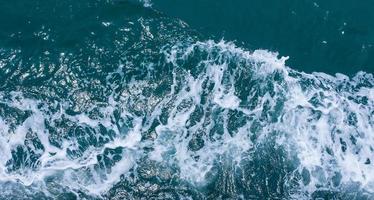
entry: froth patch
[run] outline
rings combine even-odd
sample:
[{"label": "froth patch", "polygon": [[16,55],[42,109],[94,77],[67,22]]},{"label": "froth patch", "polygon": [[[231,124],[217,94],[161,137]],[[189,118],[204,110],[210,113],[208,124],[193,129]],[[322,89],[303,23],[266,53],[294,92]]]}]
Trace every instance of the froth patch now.
[{"label": "froth patch", "polygon": [[[142,60],[135,56],[122,64],[115,71],[108,74],[106,78],[109,96],[97,101],[84,88],[77,88],[68,98],[62,97],[52,102],[42,98],[27,96],[26,92],[0,92],[0,102],[10,107],[13,115],[6,116],[0,111],[0,155],[7,161],[0,161],[0,181],[21,181],[26,185],[37,185],[52,177],[55,183],[74,191],[81,190],[97,196],[105,194],[117,183],[131,180],[134,187],[144,183],[150,185],[154,179],[160,186],[171,180],[181,183],[186,182],[200,191],[212,184],[221,189],[217,193],[229,196],[239,195],[239,190],[250,193],[259,188],[271,189],[266,181],[254,178],[257,173],[264,173],[265,179],[269,178],[266,173],[280,166],[280,187],[289,187],[308,197],[317,190],[337,190],[356,181],[364,190],[372,190],[374,180],[373,151],[374,138],[373,134],[374,83],[372,75],[362,72],[351,78],[341,74],[333,76],[322,73],[306,74],[290,69],[285,64],[287,58],[266,50],[246,51],[229,42],[208,40],[197,42],[175,42],[165,46],[155,53],[158,59]],[[255,159],[268,159],[270,164],[257,163]],[[154,168],[142,165],[149,162],[155,163]],[[142,23],[146,35],[151,29]],[[141,71],[141,75],[136,76],[135,70]],[[245,169],[258,169],[263,171],[250,171]],[[284,154],[278,149],[284,149]]]}]

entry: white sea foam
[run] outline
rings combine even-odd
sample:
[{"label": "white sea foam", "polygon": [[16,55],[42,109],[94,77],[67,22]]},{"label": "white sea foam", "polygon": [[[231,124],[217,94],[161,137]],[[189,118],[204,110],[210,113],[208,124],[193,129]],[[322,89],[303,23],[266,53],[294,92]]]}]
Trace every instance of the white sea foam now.
[{"label": "white sea foam", "polygon": [[151,7],[152,5],[152,1],[150,0],[139,0],[143,5],[145,7]]},{"label": "white sea foam", "polygon": [[[186,143],[181,143],[182,139],[178,137],[184,133],[197,131],[190,127],[184,130],[180,130],[173,142],[166,142],[167,146],[173,146],[177,152],[175,156],[182,170],[182,174],[190,180],[204,180],[203,176],[212,166],[214,158],[228,151],[237,159],[241,154],[232,154],[232,147],[237,152],[245,152],[251,148],[250,133],[249,128],[253,121],[248,121],[246,125],[241,127],[242,133],[230,137],[227,133],[227,109],[237,110],[260,117],[263,112],[272,113],[279,99],[284,99],[284,106],[276,121],[269,121],[263,132],[280,131],[287,135],[288,140],[280,140],[280,145],[289,147],[290,152],[296,147],[298,157],[301,163],[299,167],[300,171],[306,168],[312,175],[308,193],[312,192],[317,184],[327,188],[331,187],[331,181],[336,174],[342,174],[341,185],[348,184],[352,182],[359,182],[366,190],[373,191],[374,180],[373,176],[374,168],[372,164],[374,139],[373,120],[372,116],[374,111],[373,86],[374,80],[372,74],[359,73],[351,79],[345,75],[339,74],[332,76],[322,73],[305,74],[297,72],[285,66],[285,56],[279,59],[276,54],[263,50],[251,53],[243,50],[230,43],[209,41],[196,43],[185,49],[181,50],[182,56],[178,57],[178,52],[175,47],[168,55],[168,61],[177,66],[178,59],[188,60],[189,56],[195,56],[200,51],[207,53],[206,60],[200,61],[205,68],[198,78],[193,80],[201,84],[187,82],[184,87],[196,87],[195,91],[202,90],[202,80],[206,79],[214,83],[212,102],[204,110],[219,108],[223,109],[221,113],[224,133],[222,142],[213,142],[206,139],[202,151],[193,153],[201,158],[197,161],[192,160]],[[246,110],[245,105],[240,106],[240,100],[236,95],[234,84],[238,81],[234,75],[247,72],[251,71],[252,79],[258,79],[258,84],[260,88],[268,84],[274,85],[272,90],[259,97],[263,103],[258,104],[260,109]],[[231,62],[247,62],[252,64],[243,66],[248,68],[227,69]],[[191,94],[186,91],[176,96],[187,99],[200,93]],[[265,80],[278,73],[285,80],[279,81]],[[179,130],[174,125],[179,124],[169,118],[168,122],[173,128],[169,127],[165,130]],[[165,143],[159,143],[156,153],[160,156],[160,149],[165,149]],[[270,102],[271,110],[265,110],[265,102]],[[354,101],[364,97],[364,102]],[[365,86],[358,86],[361,82],[366,82]],[[230,74],[228,80],[224,74]],[[190,115],[189,111],[183,115]],[[322,169],[321,173],[316,171]],[[272,91],[275,95],[270,95]]]},{"label": "white sea foam", "polygon": [[[206,184],[208,175],[218,162],[229,162],[235,167],[241,167],[244,158],[249,159],[247,154],[254,150],[258,144],[266,142],[275,132],[278,144],[297,157],[299,163],[296,172],[309,171],[311,178],[303,189],[311,194],[317,187],[332,188],[332,178],[338,174],[342,174],[341,185],[357,182],[366,190],[374,192],[374,167],[373,163],[374,125],[374,82],[373,75],[362,72],[351,78],[341,74],[333,76],[322,73],[307,74],[294,71],[285,65],[286,57],[278,58],[278,54],[263,50],[251,52],[238,48],[233,43],[207,41],[190,44],[180,44],[164,47],[161,53],[165,55],[165,61],[173,66],[172,77],[168,77],[172,82],[169,93],[161,97],[155,95],[143,96],[144,89],[155,91],[158,83],[151,80],[133,80],[129,82],[118,97],[110,96],[104,106],[92,105],[98,107],[101,115],[95,118],[84,112],[73,115],[67,113],[66,102],[59,102],[60,108],[54,111],[49,110],[50,103],[24,96],[21,92],[11,92],[8,99],[1,93],[1,103],[24,112],[31,111],[30,115],[13,129],[6,119],[0,118],[0,181],[20,181],[26,185],[37,184],[50,177],[61,173],[60,184],[69,188],[85,190],[92,194],[99,195],[107,191],[116,183],[120,181],[120,176],[137,166],[140,158],[145,158],[171,166],[177,166],[179,177],[197,186]],[[38,156],[40,163],[32,170],[25,166],[13,171],[8,169],[7,161],[13,157],[12,152],[18,146],[24,146],[29,132],[35,133],[43,147],[38,149],[35,145],[29,145]],[[81,137],[90,142],[90,135],[86,132],[81,136],[78,131],[80,127],[88,127],[96,131],[93,140],[100,141],[100,126],[114,133],[114,137],[101,145],[88,144],[88,148],[81,150]],[[118,150],[121,159],[103,168],[97,169],[100,163],[98,158],[105,155],[108,150]],[[63,137],[59,147],[51,143],[50,137],[53,132],[46,126],[46,121],[61,134],[67,134],[69,128],[75,127],[74,136]],[[67,127],[58,127],[58,121],[66,118]],[[71,156],[68,152],[75,150],[82,154],[77,157]],[[191,64],[194,58],[200,59],[192,66],[182,66]],[[154,134],[150,139],[142,139],[148,133]],[[252,130],[256,123],[262,125],[256,131]],[[250,138],[254,135],[258,135],[258,141]],[[150,151],[144,151],[143,147],[150,147]],[[153,122],[159,122],[156,126],[152,127]],[[113,158],[114,153],[109,153],[109,157]],[[166,116],[165,120],[161,121],[161,116]],[[232,119],[236,114],[240,117]]]}]

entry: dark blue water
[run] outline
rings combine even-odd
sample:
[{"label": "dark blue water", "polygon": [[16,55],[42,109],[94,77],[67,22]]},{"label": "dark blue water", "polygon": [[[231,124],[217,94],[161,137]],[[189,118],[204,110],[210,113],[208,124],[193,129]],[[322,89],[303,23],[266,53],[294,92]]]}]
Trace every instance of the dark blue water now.
[{"label": "dark blue water", "polygon": [[0,199],[374,199],[374,67],[373,54],[374,26],[373,2],[364,0],[359,2],[345,1],[259,1],[155,0],[151,1],[125,0],[66,0],[60,1],[44,0],[0,2]]},{"label": "dark blue water", "polygon": [[235,41],[242,46],[251,49],[268,49],[290,57],[287,64],[299,70],[310,72],[319,71],[332,74],[341,73],[353,75],[359,71],[374,72],[374,64],[373,60],[374,54],[374,15],[371,11],[374,7],[374,2],[369,0],[358,1],[340,0],[325,1],[315,0],[287,0],[283,1],[263,0],[206,1],[194,0],[189,1],[179,0],[154,0],[154,7],[169,15],[182,19],[200,32],[217,39],[224,38],[231,41]]}]

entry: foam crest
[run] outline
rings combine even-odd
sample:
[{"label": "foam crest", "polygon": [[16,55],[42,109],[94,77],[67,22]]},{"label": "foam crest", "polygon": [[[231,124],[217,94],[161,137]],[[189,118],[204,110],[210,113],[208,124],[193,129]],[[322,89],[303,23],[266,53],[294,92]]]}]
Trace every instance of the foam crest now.
[{"label": "foam crest", "polygon": [[[287,57],[279,57],[277,53],[261,50],[250,52],[225,41],[215,42],[210,40],[202,42],[175,42],[165,45],[156,55],[160,57],[139,61],[134,57],[129,58],[115,70],[106,74],[104,87],[97,89],[108,96],[94,101],[94,94],[89,92],[91,88],[77,84],[69,97],[56,97],[53,101],[47,98],[39,98],[26,91],[0,92],[0,157],[0,178],[1,182],[18,181],[29,187],[37,186],[52,197],[56,192],[52,188],[58,185],[62,191],[83,191],[94,196],[101,197],[123,182],[141,188],[161,187],[172,180],[193,187],[199,191],[212,187],[218,188],[220,195],[237,197],[269,186],[261,181],[265,178],[254,177],[256,170],[272,171],[266,166],[279,166],[282,172],[268,179],[280,176],[277,184],[305,194],[304,199],[319,190],[337,190],[358,183],[364,191],[374,192],[374,167],[372,159],[374,155],[374,76],[360,71],[354,78],[339,74],[333,76],[322,73],[307,74],[290,69],[285,64]],[[147,70],[138,76],[128,75],[129,70]],[[271,163],[263,166],[259,161]],[[146,177],[143,183],[140,177]]]},{"label": "foam crest", "polygon": [[[280,139],[285,136],[286,140],[278,140],[279,145],[287,147],[290,152],[297,150],[296,155],[300,163],[298,169],[300,173],[307,173],[310,180],[304,181],[307,191],[311,193],[316,190],[323,188],[328,189],[358,183],[367,190],[372,191],[374,179],[371,175],[374,170],[371,159],[373,155],[373,95],[373,75],[362,72],[351,78],[341,74],[333,76],[322,73],[305,74],[295,71],[285,66],[285,56],[279,59],[276,54],[262,50],[251,53],[243,50],[230,43],[206,41],[194,44],[186,48],[181,48],[179,52],[174,49],[168,54],[168,61],[177,67],[186,63],[195,62],[188,59],[199,59],[196,68],[200,67],[201,71],[195,80],[200,80],[199,83],[204,83],[204,79],[214,84],[211,90],[212,97],[207,97],[208,102],[201,105],[204,111],[218,112],[215,118],[209,119],[210,125],[205,127],[210,133],[216,124],[221,124],[222,140],[219,144],[206,139],[202,149],[203,155],[197,154],[201,160],[191,166],[200,166],[195,169],[187,164],[188,169],[181,173],[201,175],[205,166],[211,168],[213,161],[208,159],[204,161],[204,155],[216,155],[218,158],[224,151],[230,152],[236,160],[240,160],[241,154],[233,154],[229,149],[233,146],[240,152],[248,151],[251,146],[250,135],[264,135],[263,139],[268,138],[272,132],[277,132]],[[229,137],[227,126],[227,114],[232,111],[242,112],[243,117],[250,118],[241,129],[247,134],[241,135],[236,132]],[[243,91],[236,86],[239,84],[248,84],[250,92],[240,98],[236,95]],[[259,134],[250,129],[257,120],[262,121],[262,129]],[[204,86],[187,82],[186,87],[196,87],[201,90]],[[186,160],[185,152],[177,154],[176,159]],[[188,91],[176,96],[190,98]],[[241,83],[242,77],[247,75],[249,82]],[[177,152],[187,148],[185,144],[178,147]],[[194,131],[194,127],[189,127],[184,132]],[[193,159],[179,164],[194,163]],[[179,137],[174,143],[179,145],[181,140]],[[178,124],[169,118],[169,124]],[[254,103],[254,109],[248,109]],[[195,177],[191,180],[202,180]]]}]

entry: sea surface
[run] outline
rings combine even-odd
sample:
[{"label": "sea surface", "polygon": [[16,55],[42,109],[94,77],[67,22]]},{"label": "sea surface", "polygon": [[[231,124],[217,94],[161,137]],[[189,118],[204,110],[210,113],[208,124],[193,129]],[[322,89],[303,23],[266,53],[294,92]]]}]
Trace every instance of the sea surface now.
[{"label": "sea surface", "polygon": [[374,0],[282,0],[23,0],[0,1],[0,199],[74,200],[129,199],[248,199],[252,200],[275,199],[314,199],[371,200],[374,196]]}]

